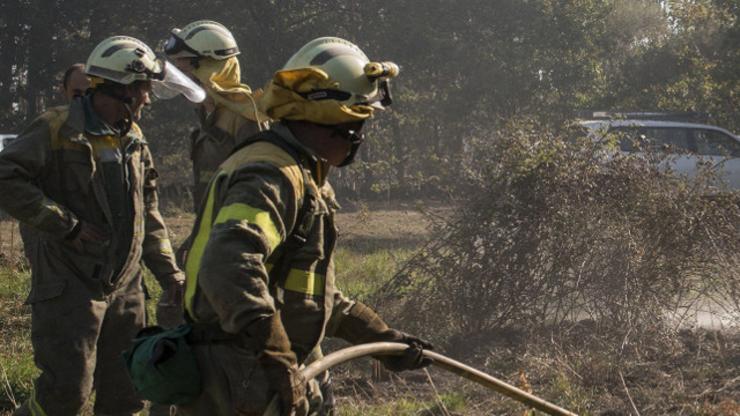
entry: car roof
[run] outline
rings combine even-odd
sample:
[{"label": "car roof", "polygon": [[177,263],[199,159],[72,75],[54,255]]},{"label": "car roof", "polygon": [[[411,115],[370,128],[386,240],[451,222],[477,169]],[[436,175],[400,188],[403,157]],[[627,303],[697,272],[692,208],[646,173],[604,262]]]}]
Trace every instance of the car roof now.
[{"label": "car roof", "polygon": [[578,122],[585,127],[594,129],[608,127],[645,127],[668,128],[705,129],[719,131],[737,138],[737,136],[725,129],[716,126],[704,124],[683,122],[651,120],[633,119],[601,120],[583,120]]}]

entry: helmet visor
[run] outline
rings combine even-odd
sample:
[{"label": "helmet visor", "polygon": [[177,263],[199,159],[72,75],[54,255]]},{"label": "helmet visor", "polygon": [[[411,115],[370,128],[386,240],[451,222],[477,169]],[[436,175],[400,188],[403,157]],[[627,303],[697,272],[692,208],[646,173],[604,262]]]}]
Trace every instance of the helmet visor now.
[{"label": "helmet visor", "polygon": [[182,94],[190,101],[194,103],[199,103],[205,100],[206,96],[205,90],[194,82],[171,63],[165,61],[163,64],[163,76],[158,80],[152,80],[152,92],[157,98],[164,99],[170,99]]}]

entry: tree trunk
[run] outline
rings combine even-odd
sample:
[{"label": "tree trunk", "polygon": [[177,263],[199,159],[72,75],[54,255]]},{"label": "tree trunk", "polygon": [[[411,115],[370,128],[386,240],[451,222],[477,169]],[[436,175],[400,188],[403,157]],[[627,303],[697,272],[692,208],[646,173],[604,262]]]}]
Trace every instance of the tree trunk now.
[{"label": "tree trunk", "polygon": [[52,91],[51,85],[55,84],[53,77],[56,56],[54,45],[54,35],[56,31],[55,17],[58,13],[57,2],[53,0],[33,0],[29,12],[31,17],[30,22],[29,44],[28,51],[27,82],[25,92],[28,107],[27,120],[31,119],[44,110],[44,103]]}]

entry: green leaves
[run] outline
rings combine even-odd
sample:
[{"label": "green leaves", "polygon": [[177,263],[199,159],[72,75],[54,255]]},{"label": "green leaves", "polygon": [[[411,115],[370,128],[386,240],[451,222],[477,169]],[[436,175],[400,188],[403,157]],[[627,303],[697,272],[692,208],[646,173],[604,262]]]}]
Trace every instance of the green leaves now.
[{"label": "green leaves", "polygon": [[[314,37],[330,35],[345,37],[361,46],[371,59],[393,60],[401,65],[401,77],[393,80],[394,106],[368,125],[369,143],[362,149],[359,163],[335,178],[339,194],[352,197],[375,195],[421,196],[457,186],[456,172],[468,169],[464,144],[502,126],[510,118],[524,115],[552,123],[570,117],[576,109],[659,110],[693,110],[711,113],[716,123],[735,131],[740,129],[738,113],[740,90],[740,32],[736,0],[675,0],[661,3],[653,0],[463,0],[346,1],[328,0],[251,1],[221,0],[210,5],[208,17],[220,21],[232,30],[241,48],[242,79],[256,90],[301,46]],[[53,89],[67,65],[83,60],[98,41],[112,34],[129,34],[157,46],[175,28],[202,17],[202,2],[165,0],[156,3],[77,0],[54,2],[31,0],[20,2],[0,1],[0,16],[12,16],[0,23],[0,131],[18,130],[38,108],[60,103]],[[156,155],[162,159],[163,187],[189,176],[187,132],[196,122],[187,104],[173,101],[155,104],[142,123]],[[46,6],[45,13],[29,12]]]}]

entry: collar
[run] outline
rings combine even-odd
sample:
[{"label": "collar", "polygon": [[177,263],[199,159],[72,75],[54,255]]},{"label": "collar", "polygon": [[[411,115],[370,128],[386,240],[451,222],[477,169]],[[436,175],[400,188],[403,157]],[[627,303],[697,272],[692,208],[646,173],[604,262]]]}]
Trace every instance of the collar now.
[{"label": "collar", "polygon": [[[88,94],[80,98],[81,103],[84,113],[84,131],[89,134],[96,136],[120,136],[120,131],[111,126],[102,119],[94,110],[92,102],[92,95]],[[77,98],[74,102],[78,102]]]},{"label": "collar", "polygon": [[309,157],[313,162],[317,162],[321,161],[324,162],[313,150],[306,146],[298,140],[286,125],[281,122],[271,125],[270,129],[279,135],[287,142],[292,146],[298,149],[302,153]]},{"label": "collar", "polygon": [[85,129],[85,111],[83,106],[82,97],[75,97],[69,105],[69,111],[67,119],[65,123],[73,130],[78,134],[82,134]]},{"label": "collar", "polygon": [[270,125],[270,129],[276,133],[290,145],[296,148],[301,153],[309,158],[310,169],[318,185],[321,186],[325,183],[330,167],[326,160],[318,156],[313,150],[306,146],[297,139],[286,125],[281,122]]}]

